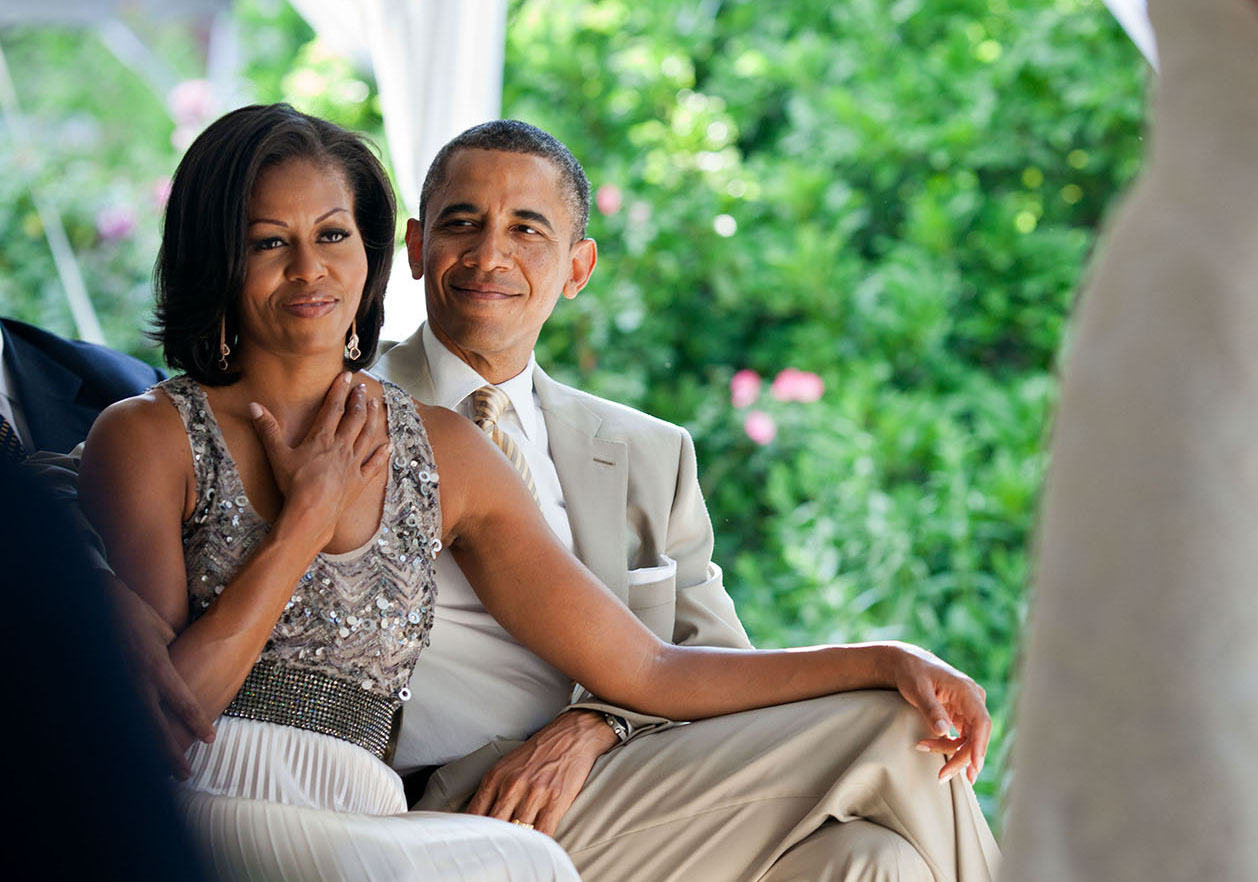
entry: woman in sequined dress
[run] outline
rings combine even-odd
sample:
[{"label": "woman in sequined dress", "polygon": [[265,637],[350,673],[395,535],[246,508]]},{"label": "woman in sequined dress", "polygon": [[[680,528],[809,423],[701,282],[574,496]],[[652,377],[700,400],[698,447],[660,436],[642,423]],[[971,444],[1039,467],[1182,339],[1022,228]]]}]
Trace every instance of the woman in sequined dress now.
[{"label": "woman in sequined dress", "polygon": [[[157,274],[159,330],[168,362],[186,375],[107,409],[90,433],[82,463],[81,500],[104,538],[117,572],[166,619],[176,634],[170,657],[209,715],[218,715],[217,738],[188,752],[193,775],[181,790],[181,804],[221,875],[235,878],[574,879],[576,874],[557,845],[539,834],[490,819],[406,812],[400,780],[384,763],[390,723],[431,623],[432,559],[448,548],[487,608],[525,647],[611,703],[675,719],[696,719],[893,681],[885,655],[867,647],[820,647],[792,651],[715,650],[662,643],[558,543],[510,462],[475,425],[445,409],[423,406],[360,370],[374,355],[394,234],[392,193],[378,163],[353,135],[281,105],[235,111],[209,127],[190,148],[173,181]],[[978,687],[958,674],[949,712],[961,723],[987,719]]]},{"label": "woman in sequined dress", "polygon": [[193,774],[179,789],[180,804],[215,870],[226,879],[445,879],[490,882],[577,880],[563,849],[543,835],[493,819],[433,813],[408,813],[399,777],[384,763],[391,726],[432,620],[432,562],[441,546],[442,525],[458,524],[457,494],[441,493],[430,441],[455,448],[469,432],[453,414],[420,408],[398,387],[381,383],[359,369],[374,358],[394,240],[393,190],[378,162],[358,138],[330,124],[280,106],[239,110],[212,125],[190,149],[174,179],[158,265],[159,327],[168,362],[186,373],[108,410],[93,428],[82,465],[81,498],[106,542],[114,568],[176,631],[171,660],[217,725],[213,744],[194,743],[187,757]]}]

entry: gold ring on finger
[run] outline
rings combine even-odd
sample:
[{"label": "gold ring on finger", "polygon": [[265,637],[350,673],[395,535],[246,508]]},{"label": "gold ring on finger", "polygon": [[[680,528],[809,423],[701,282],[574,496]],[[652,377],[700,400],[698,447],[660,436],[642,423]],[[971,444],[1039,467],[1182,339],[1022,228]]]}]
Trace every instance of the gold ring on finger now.
[{"label": "gold ring on finger", "polygon": [[534,829],[534,824],[529,822],[524,821],[519,819],[512,819],[511,822],[512,824],[523,827],[527,829]]}]

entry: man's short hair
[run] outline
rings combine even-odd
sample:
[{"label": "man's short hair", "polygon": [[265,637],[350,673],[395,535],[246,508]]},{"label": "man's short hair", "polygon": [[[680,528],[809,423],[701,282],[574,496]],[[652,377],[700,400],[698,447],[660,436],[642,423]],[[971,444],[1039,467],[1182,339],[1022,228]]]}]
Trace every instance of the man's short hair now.
[{"label": "man's short hair", "polygon": [[448,181],[448,165],[454,154],[463,149],[479,149],[539,156],[551,162],[559,171],[574,229],[574,241],[585,237],[589,214],[589,183],[582,166],[565,145],[547,132],[520,120],[495,120],[469,128],[442,147],[431,164],[422,187],[419,215],[421,225],[425,222],[427,205],[434,191]]}]

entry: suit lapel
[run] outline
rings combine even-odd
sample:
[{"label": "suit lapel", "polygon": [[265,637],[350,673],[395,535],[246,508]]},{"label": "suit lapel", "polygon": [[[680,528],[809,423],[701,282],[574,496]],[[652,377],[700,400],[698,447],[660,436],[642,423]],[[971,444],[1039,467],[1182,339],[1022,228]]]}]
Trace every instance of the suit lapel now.
[{"label": "suit lapel", "polygon": [[534,382],[545,420],[552,456],[563,492],[577,557],[623,601],[627,599],[627,575],[624,544],[628,472],[628,449],[624,442],[597,437],[602,420],[565,387],[550,379],[539,367],[534,373]]},{"label": "suit lapel", "polygon": [[422,338],[423,324],[411,337],[387,350],[371,369],[373,373],[400,386],[421,403],[430,405],[435,404],[435,390]]}]

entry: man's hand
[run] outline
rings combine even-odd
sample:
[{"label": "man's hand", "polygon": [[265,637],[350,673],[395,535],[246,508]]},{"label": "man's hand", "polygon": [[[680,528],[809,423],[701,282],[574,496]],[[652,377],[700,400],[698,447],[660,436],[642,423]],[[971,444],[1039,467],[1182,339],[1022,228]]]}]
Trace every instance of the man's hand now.
[{"label": "man's hand", "polygon": [[540,832],[553,836],[561,819],[578,795],[597,759],[620,741],[599,712],[578,709],[566,711],[497,763],[485,776],[467,808],[468,813],[531,824]]},{"label": "man's hand", "polygon": [[137,677],[137,691],[147,707],[162,740],[173,775],[180,780],[186,779],[191,771],[183,754],[194,740],[212,742],[216,734],[211,723],[170,659],[168,647],[175,637],[174,632],[153,608],[114,575],[101,571],[118,615],[123,644]]},{"label": "man's hand", "polygon": [[[920,750],[950,755],[939,773],[940,780],[946,781],[963,769],[972,785],[982,769],[991,733],[991,719],[985,706],[986,692],[975,681],[927,651],[909,644],[897,644],[902,653],[898,657],[893,681],[904,699],[918,709],[936,737],[921,740],[916,747]],[[957,737],[949,734],[955,726]]]}]

